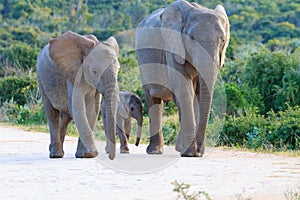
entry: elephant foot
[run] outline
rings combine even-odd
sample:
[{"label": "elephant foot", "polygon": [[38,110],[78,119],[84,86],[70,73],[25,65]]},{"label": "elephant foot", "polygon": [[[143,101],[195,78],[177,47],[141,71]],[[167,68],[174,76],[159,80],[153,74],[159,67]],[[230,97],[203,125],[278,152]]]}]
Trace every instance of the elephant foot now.
[{"label": "elephant foot", "polygon": [[205,150],[205,146],[203,143],[200,147],[200,149],[198,144],[197,148],[197,152],[202,156],[204,154]]},{"label": "elephant foot", "polygon": [[126,145],[125,147],[121,147],[120,149],[120,153],[123,154],[129,154],[129,149]]},{"label": "elephant foot", "polygon": [[98,154],[98,152],[95,146],[93,150],[91,150],[87,149],[83,144],[80,138],[79,137],[78,142],[77,149],[75,155],[76,158],[95,158]]},{"label": "elephant foot", "polygon": [[61,147],[60,147],[57,145],[51,145],[51,143],[49,147],[50,151],[49,157],[52,158],[63,158],[64,154],[64,152]]},{"label": "elephant foot", "polygon": [[199,153],[195,140],[186,148],[182,148],[181,151],[181,157],[200,157],[203,155]]},{"label": "elephant foot", "polygon": [[181,152],[181,148],[179,144],[176,142],[175,149],[176,151]]},{"label": "elephant foot", "polygon": [[147,148],[146,150],[147,154],[156,154],[160,155],[158,154],[163,154],[164,150],[163,151],[163,147],[162,145],[158,145],[158,144],[153,145],[150,143]]},{"label": "elephant foot", "polygon": [[83,159],[84,158],[94,158],[98,156],[98,151],[91,151],[93,152],[88,152],[84,153]]},{"label": "elephant foot", "polygon": [[203,155],[201,154],[197,151],[197,150],[196,146],[194,144],[190,145],[184,152],[181,152],[181,157],[200,157]]},{"label": "elephant foot", "polygon": [[85,152],[85,153],[80,152],[76,152],[75,157],[78,158],[94,158],[98,156],[98,151],[93,151],[89,152]]},{"label": "elephant foot", "polygon": [[108,155],[109,151],[108,146],[106,144],[105,149],[105,150]]}]

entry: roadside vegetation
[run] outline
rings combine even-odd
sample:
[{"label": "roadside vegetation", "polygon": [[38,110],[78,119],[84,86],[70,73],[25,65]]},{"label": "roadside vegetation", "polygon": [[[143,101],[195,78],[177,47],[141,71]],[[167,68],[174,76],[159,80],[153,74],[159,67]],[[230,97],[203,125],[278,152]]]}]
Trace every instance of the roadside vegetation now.
[{"label": "roadside vegetation", "polygon": [[[227,11],[231,25],[231,39],[227,54],[227,60],[224,68],[220,69],[220,76],[214,92],[214,99],[207,134],[207,143],[212,146],[225,146],[267,151],[300,151],[300,17],[300,3],[290,0],[283,1],[276,0],[256,1],[252,0],[246,1],[228,0],[223,3]],[[75,0],[62,1],[38,0],[0,0],[0,121],[15,125],[21,125],[31,129],[47,131],[47,122],[37,86],[36,69],[36,59],[39,51],[50,39],[55,37],[65,30],[70,30],[83,34],[94,34],[101,40],[128,30],[134,29],[143,18],[156,9],[170,4],[173,0],[159,1],[141,0],[117,1]],[[118,79],[120,89],[131,91],[143,96],[135,52],[130,51],[123,45],[120,60],[121,67]],[[162,128],[166,144],[174,144],[179,127],[177,109],[173,102],[165,105]],[[142,142],[148,142],[148,119],[145,111],[145,118]],[[198,0],[199,4],[212,8],[222,1]],[[103,127],[100,119],[95,133],[98,138],[103,139]],[[69,134],[77,135],[77,130],[73,123],[69,125]]]},{"label": "roadside vegetation", "polygon": [[[170,184],[174,185],[174,187],[173,191],[177,193],[177,199],[180,200],[199,200],[201,199],[210,200],[212,199],[207,191],[196,191],[192,192],[190,189],[191,185],[189,184],[184,183],[180,183],[176,180]],[[300,187],[297,187],[297,189],[289,189],[285,190],[284,194],[285,200],[300,200]],[[251,200],[254,198],[248,197],[244,197],[243,194],[237,194],[235,198],[233,199],[240,200]]]}]

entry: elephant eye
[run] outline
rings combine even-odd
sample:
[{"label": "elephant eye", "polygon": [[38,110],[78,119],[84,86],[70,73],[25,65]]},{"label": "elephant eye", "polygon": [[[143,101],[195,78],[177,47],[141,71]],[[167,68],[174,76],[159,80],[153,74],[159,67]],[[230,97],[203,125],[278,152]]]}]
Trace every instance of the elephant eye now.
[{"label": "elephant eye", "polygon": [[225,38],[223,38],[225,37],[221,38],[221,44],[225,44]]},{"label": "elephant eye", "polygon": [[131,107],[130,110],[133,111],[134,111],[134,107]]},{"label": "elephant eye", "polygon": [[98,74],[97,73],[97,71],[93,71],[94,75]]}]

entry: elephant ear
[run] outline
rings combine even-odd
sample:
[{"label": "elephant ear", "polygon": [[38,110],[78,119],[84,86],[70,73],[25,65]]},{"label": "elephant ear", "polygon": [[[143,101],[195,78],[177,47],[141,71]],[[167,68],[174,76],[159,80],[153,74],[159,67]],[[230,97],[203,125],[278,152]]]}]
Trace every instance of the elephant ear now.
[{"label": "elephant ear", "polygon": [[127,119],[129,116],[129,109],[127,105],[121,102],[119,102],[118,105],[118,112],[117,110],[118,115],[120,115],[123,119]]},{"label": "elephant ear", "polygon": [[178,64],[184,64],[185,62],[186,55],[185,48],[183,41],[182,31],[184,26],[184,21],[182,13],[185,13],[188,9],[192,8],[190,4],[184,1],[176,1],[166,8],[160,16],[161,20],[161,35],[164,40],[165,46],[165,50],[171,52],[174,56],[174,58]]},{"label": "elephant ear", "polygon": [[117,114],[123,118],[123,119],[127,119],[130,115],[129,104],[130,94],[129,96],[128,92],[119,92],[119,97],[120,101],[118,103]]},{"label": "elephant ear", "polygon": [[119,57],[119,47],[116,39],[114,39],[116,38],[112,36],[110,37],[103,43],[109,45],[111,47],[115,50],[116,56]]},{"label": "elephant ear", "polygon": [[224,28],[225,36],[225,42],[221,47],[220,52],[220,66],[223,67],[224,67],[224,64],[226,56],[226,50],[229,44],[230,36],[230,26],[227,14],[225,8],[221,5],[217,5],[215,9],[218,12],[222,14],[222,18],[223,18],[225,23],[224,23],[222,27]]},{"label": "elephant ear", "polygon": [[220,4],[216,6],[215,10],[220,12],[223,13],[227,18],[227,15],[225,9],[222,5],[221,6]]},{"label": "elephant ear", "polygon": [[95,36],[91,34],[87,35],[85,35],[83,36],[91,40],[93,40],[97,45],[99,42],[99,41],[96,36]]},{"label": "elephant ear", "polygon": [[90,52],[95,46],[95,41],[70,31],[67,31],[60,36],[50,41],[49,50],[49,54],[51,58],[62,72],[67,79],[73,83],[75,82],[76,75],[79,68],[82,63],[84,56]]}]

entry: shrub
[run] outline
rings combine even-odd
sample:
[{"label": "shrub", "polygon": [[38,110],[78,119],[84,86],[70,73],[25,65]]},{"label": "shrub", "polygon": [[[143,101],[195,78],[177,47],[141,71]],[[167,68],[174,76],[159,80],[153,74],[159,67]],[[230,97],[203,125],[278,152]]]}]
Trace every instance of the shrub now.
[{"label": "shrub", "polygon": [[19,124],[45,124],[47,123],[47,119],[42,104],[40,100],[36,104],[24,105],[19,105],[15,102],[12,100],[3,103],[1,109],[4,110],[5,114],[6,115],[8,119],[5,119],[6,121]]},{"label": "shrub", "polygon": [[190,185],[188,184],[182,183],[178,183],[178,182],[176,179],[175,181],[171,183],[175,186],[174,187],[173,191],[178,193],[177,195],[177,199],[192,200],[196,200],[200,199],[211,200],[211,198],[207,192],[203,191],[191,192],[189,191]]},{"label": "shrub", "polygon": [[265,108],[263,113],[266,113],[272,109],[276,112],[287,108],[285,102],[292,106],[300,104],[300,96],[295,95],[300,93],[300,81],[299,64],[296,56],[294,56],[284,51],[277,51],[271,52],[268,50],[264,50],[251,54],[251,55],[246,64],[244,75],[244,82],[249,85],[250,88],[258,88],[259,91],[263,98]]},{"label": "shrub", "polygon": [[[269,130],[273,132],[272,134],[273,138],[272,139],[271,137],[273,146],[280,149],[282,148],[286,148],[290,150],[300,149],[300,106],[295,106],[297,107],[290,107],[285,111],[281,111],[277,114],[277,118],[275,118],[276,125],[278,126],[273,126],[271,127],[275,129],[273,130]],[[268,118],[270,119],[274,119],[274,118],[270,117]],[[275,124],[274,122],[271,124]]]},{"label": "shrub", "polygon": [[163,118],[162,127],[162,131],[164,138],[165,144],[170,145],[174,145],[176,142],[176,138],[179,131],[180,125],[179,119],[178,119],[177,115],[172,115],[174,116],[170,116]]},{"label": "shrub", "polygon": [[13,67],[25,69],[29,70],[37,68],[36,67],[36,60],[38,55],[39,49],[37,48],[33,48],[27,44],[25,43],[20,43],[20,42],[13,45],[6,49],[2,50],[3,58],[8,60],[9,62],[9,66],[13,66]]},{"label": "shrub", "polygon": [[236,118],[228,115],[222,132],[219,139],[218,145],[238,146],[242,146],[247,147],[254,149],[273,149],[282,150],[286,149],[293,150],[300,150],[300,106],[290,107],[288,106],[287,110],[276,113],[273,111],[268,112],[266,118],[259,114],[254,110],[248,113],[244,116]]},{"label": "shrub", "polygon": [[19,77],[13,76],[7,77],[0,79],[0,104],[6,101],[10,101],[12,99],[19,105],[25,105],[26,103],[29,104],[31,100],[37,96],[38,87],[37,84],[37,79],[30,76],[29,76],[24,75]]},{"label": "shrub", "polygon": [[264,105],[262,101],[262,97],[259,92],[257,88],[250,88],[246,85],[240,85],[236,83],[228,83],[230,84],[225,84],[225,88],[227,100],[227,108],[226,113],[230,115],[237,116],[244,115],[249,109],[258,108],[260,112],[264,110]]},{"label": "shrub", "polygon": [[254,128],[259,128],[265,124],[265,120],[263,116],[259,115],[257,110],[255,109],[250,109],[246,115],[243,115],[237,118],[229,114],[226,118],[223,129],[220,135],[217,145],[238,146],[244,146],[248,144],[247,141],[247,133],[252,132]]}]

